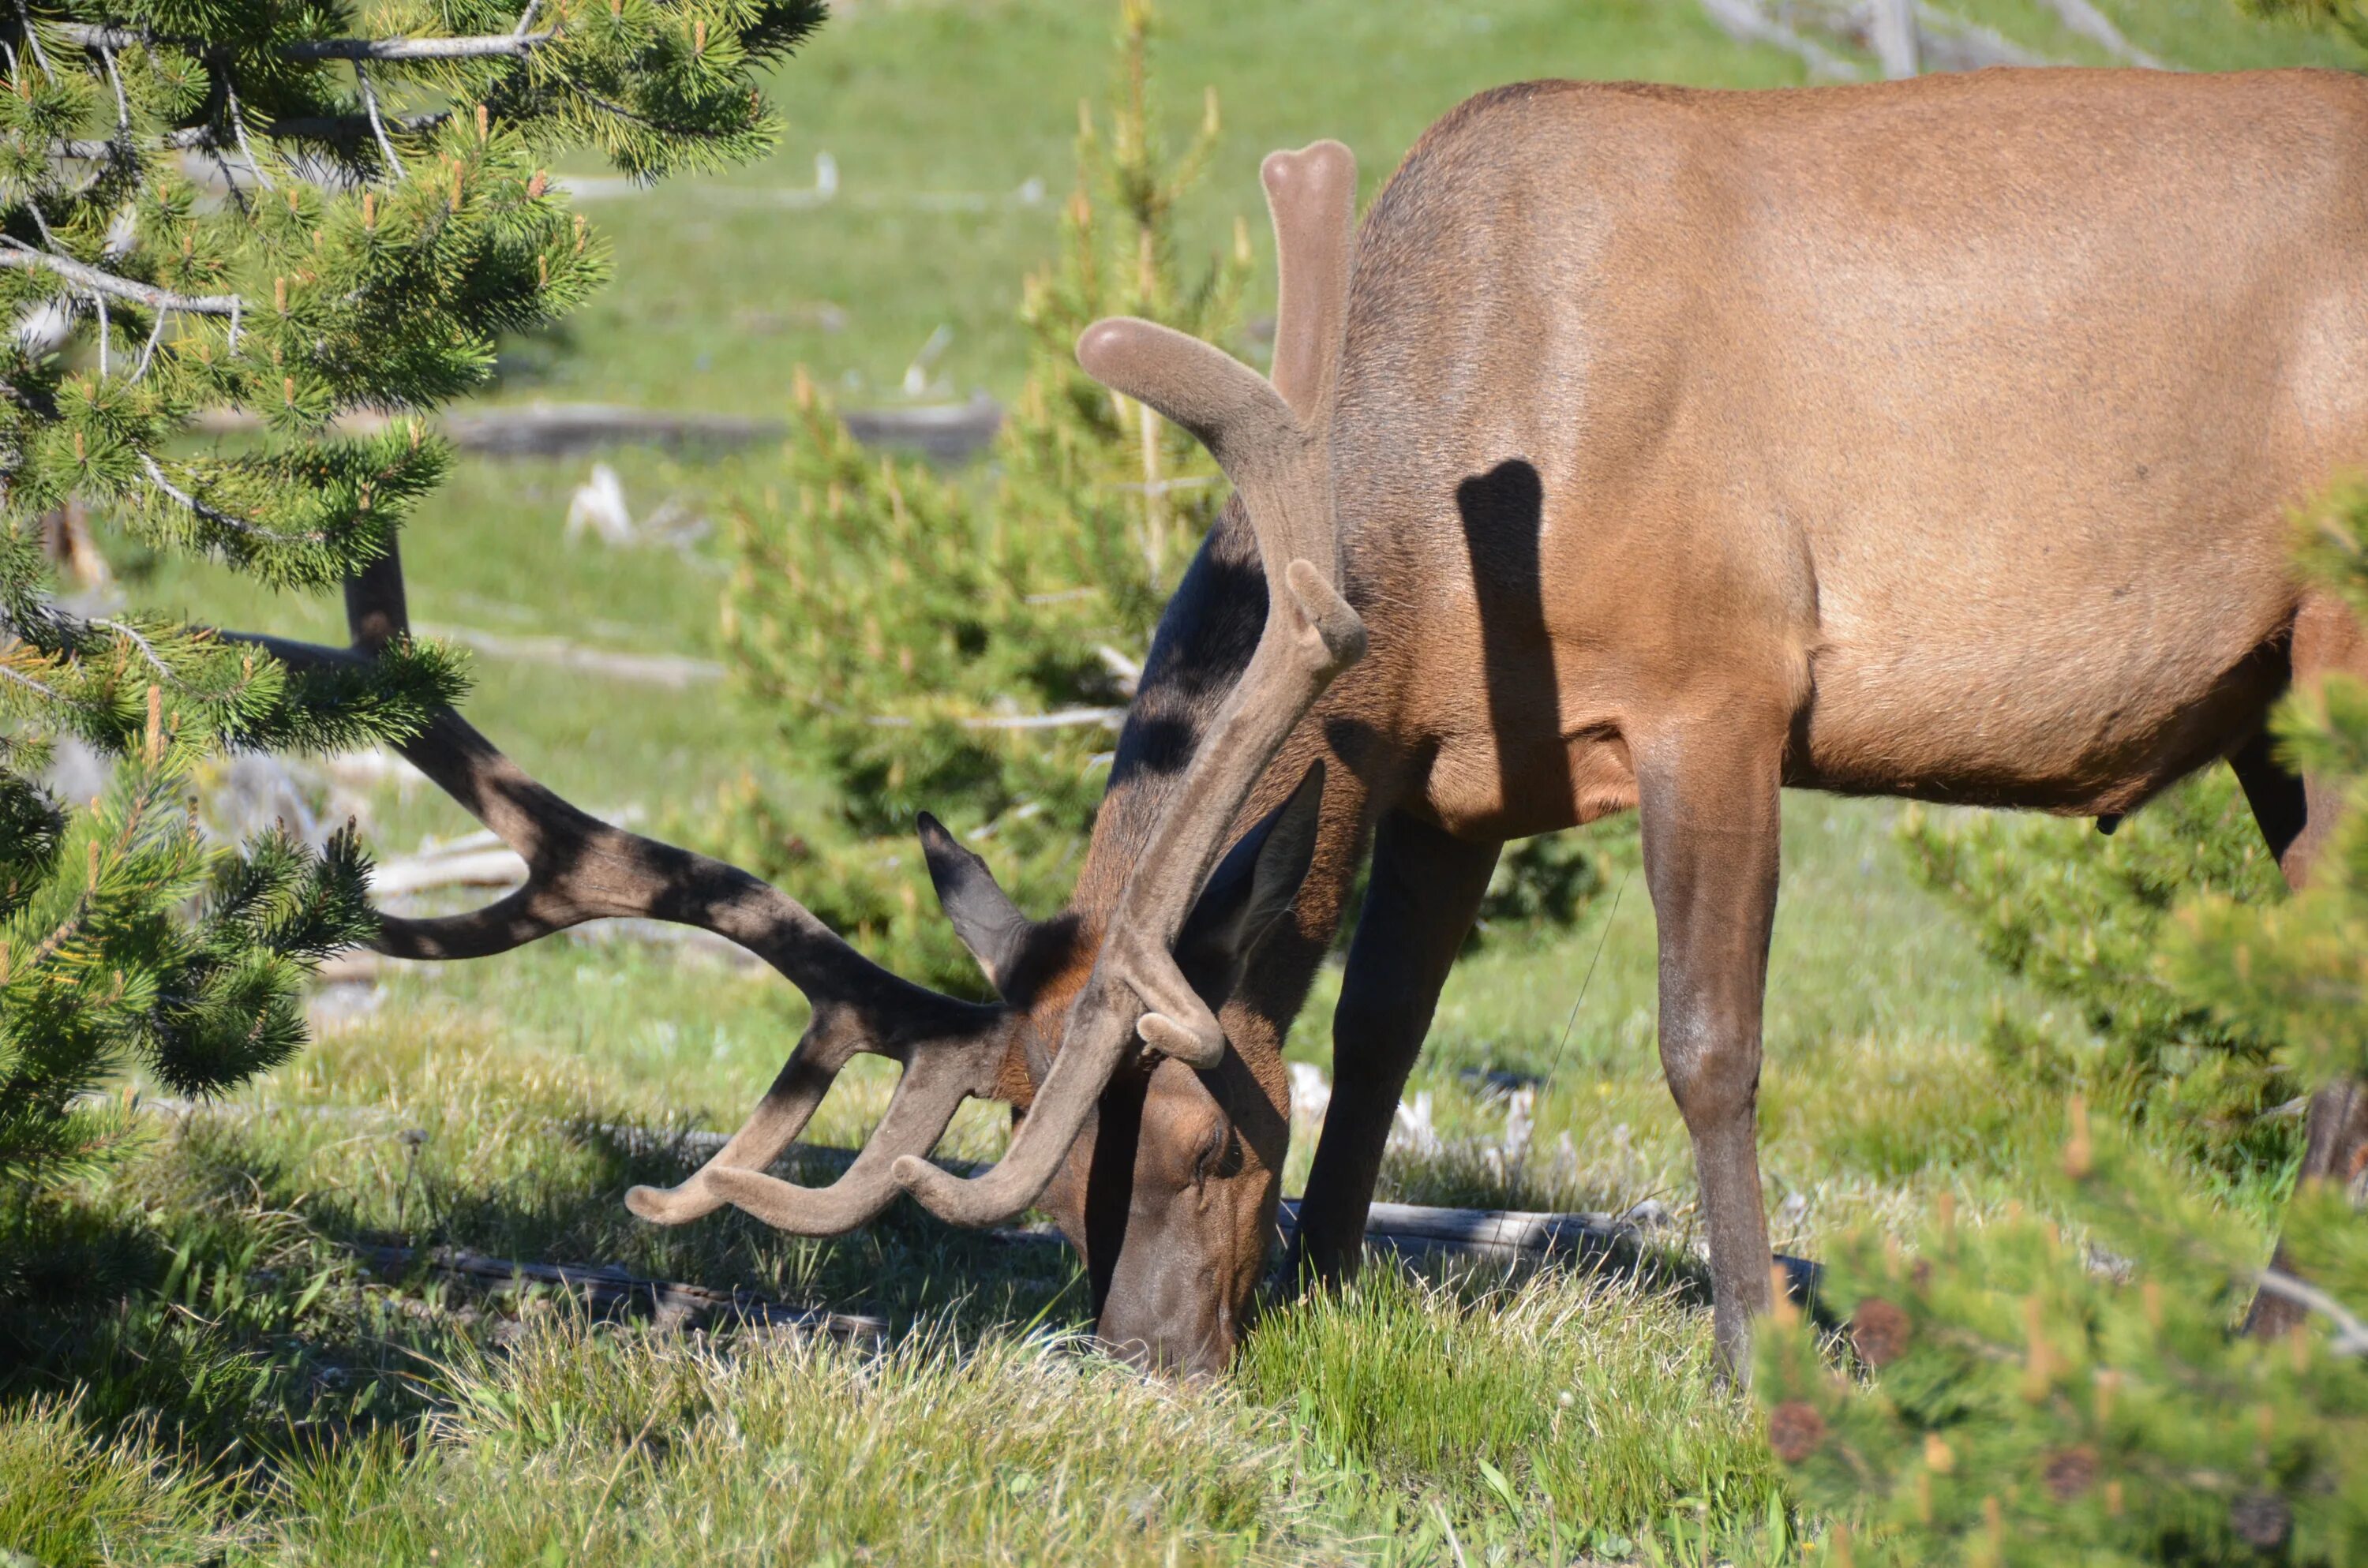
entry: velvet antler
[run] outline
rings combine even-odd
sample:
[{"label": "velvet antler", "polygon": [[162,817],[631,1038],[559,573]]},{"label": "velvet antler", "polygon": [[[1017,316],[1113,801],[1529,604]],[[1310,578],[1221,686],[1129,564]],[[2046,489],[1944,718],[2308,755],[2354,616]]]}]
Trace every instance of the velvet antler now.
[{"label": "velvet antler", "polygon": [[987,1174],[963,1180],[910,1155],[894,1162],[894,1177],[940,1217],[973,1225],[996,1223],[1030,1204],[1049,1181],[1110,1078],[1138,1041],[1201,1068],[1215,1067],[1226,1046],[1219,1023],[1179,971],[1172,949],[1241,811],[1283,744],[1333,679],[1365,652],[1364,624],[1342,595],[1328,437],[1352,259],[1355,159],[1344,145],[1323,141],[1299,152],[1272,153],[1261,168],[1276,233],[1281,282],[1272,381],[1206,343],[1137,318],[1098,322],[1080,337],[1077,358],[1090,375],[1188,428],[1207,446],[1240,493],[1256,535],[1270,592],[1267,625],[1247,669],[1223,706],[1126,882],[1094,969],[1073,1008],[1062,1045],[1005,1157]]}]

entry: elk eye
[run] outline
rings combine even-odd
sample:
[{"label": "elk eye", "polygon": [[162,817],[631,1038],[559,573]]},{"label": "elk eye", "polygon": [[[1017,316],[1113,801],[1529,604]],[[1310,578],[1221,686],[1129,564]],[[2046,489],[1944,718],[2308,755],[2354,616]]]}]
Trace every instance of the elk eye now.
[{"label": "elk eye", "polygon": [[1191,1178],[1195,1185],[1204,1184],[1215,1172],[1228,1144],[1229,1130],[1221,1122],[1213,1127],[1202,1141],[1194,1157]]}]

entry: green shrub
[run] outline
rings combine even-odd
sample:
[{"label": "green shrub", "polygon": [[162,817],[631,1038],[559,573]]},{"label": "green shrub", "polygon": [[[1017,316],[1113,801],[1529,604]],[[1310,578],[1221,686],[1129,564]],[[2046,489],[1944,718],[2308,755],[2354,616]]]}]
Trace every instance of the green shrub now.
[{"label": "green shrub", "polygon": [[[1874,1377],[1866,1384],[1828,1364],[1818,1334],[1788,1311],[1762,1327],[1759,1389],[1771,1447],[1815,1502],[1857,1522],[1857,1561],[1910,1563],[2355,1563],[2368,1559],[2368,1237],[2355,1170],[2305,1186],[2283,1213],[2282,1251],[2264,1269],[2260,1232],[2111,1121],[2093,1129],[2077,1096],[2058,1174],[2043,1176],[2042,1212],[1962,1233],[1943,1218],[1915,1252],[1863,1237],[1839,1248],[1827,1268],[1827,1304],[1849,1318],[1849,1346]],[[2368,1077],[2368,682],[2334,673],[2286,701],[2273,726],[2285,759],[2343,788],[2347,812],[2299,896],[2264,903],[2224,886],[2190,892],[2170,914],[2132,898],[2164,950],[2138,1010],[2222,1040],[2246,1041],[2305,1085]],[[2368,614],[2368,490],[2340,491],[2307,517],[2300,557],[2305,575]],[[2275,1340],[2238,1331],[2257,1290],[2301,1311],[2296,1324]],[[2017,925],[2009,908],[1992,929]]]},{"label": "green shrub", "polygon": [[2156,964],[2175,904],[2191,891],[2255,904],[2283,897],[2283,883],[2230,771],[2216,767],[2174,788],[2104,835],[2085,821],[1995,814],[1941,820],[1915,809],[1903,815],[1901,831],[1918,877],[1966,915],[1989,958],[2072,1009],[2089,1038],[2002,1013],[1993,1021],[1987,1042],[2001,1065],[2059,1093],[2078,1085],[2102,1101],[2163,1123],[2188,1152],[2226,1171],[2276,1170],[2293,1156],[2295,1122],[2263,1115],[2296,1092],[2261,1034],[2217,1017],[2207,1005],[2169,983]]},{"label": "green shrub", "polygon": [[1109,314],[1139,314],[1234,348],[1251,253],[1239,223],[1233,252],[1189,277],[1176,258],[1174,210],[1200,176],[1218,128],[1213,92],[1197,139],[1178,158],[1163,152],[1148,66],[1149,6],[1122,5],[1118,83],[1105,132],[1081,106],[1076,187],[1064,211],[1060,257],[1025,281],[1022,312],[1030,341],[1028,379],[995,443],[987,474],[957,477],[864,452],[801,373],[783,470],[742,494],[731,517],[734,572],[723,597],[723,630],[738,688],[777,720],[785,750],[828,784],[829,820],[811,830],[750,778],[725,794],[717,837],[734,857],[822,899],[815,911],[884,960],[941,986],[977,993],[980,976],[934,907],[913,835],[916,813],[930,811],[994,859],[998,877],[1026,909],[1048,915],[1066,899],[1106,779],[1110,750],[1163,602],[1214,517],[1224,494],[1212,461],[1189,434],[1091,381],[1075,363],[1074,342],[1087,324]]}]

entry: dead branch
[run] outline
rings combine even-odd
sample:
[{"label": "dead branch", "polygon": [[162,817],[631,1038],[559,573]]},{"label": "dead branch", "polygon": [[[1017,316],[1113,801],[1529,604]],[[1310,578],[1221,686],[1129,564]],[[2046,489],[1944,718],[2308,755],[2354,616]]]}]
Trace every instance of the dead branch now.
[{"label": "dead branch", "polygon": [[67,257],[24,247],[13,241],[0,246],[0,267],[47,271],[88,292],[121,299],[159,310],[174,310],[200,314],[228,315],[238,313],[245,306],[237,295],[184,295],[109,274]]},{"label": "dead branch", "polygon": [[422,1271],[496,1290],[528,1284],[556,1287],[580,1298],[596,1314],[647,1317],[661,1326],[699,1331],[731,1324],[826,1336],[844,1343],[871,1346],[885,1342],[889,1325],[881,1318],[788,1306],[747,1290],[719,1290],[695,1285],[643,1278],[613,1265],[548,1264],[494,1257],[460,1249],[358,1245],[353,1253],[375,1272],[394,1277]]},{"label": "dead branch", "polygon": [[2260,1291],[2294,1303],[2329,1320],[2338,1329],[2328,1347],[2335,1355],[2345,1357],[2368,1356],[2368,1324],[2325,1291],[2279,1269],[2264,1269],[2258,1279]]},{"label": "dead branch", "polygon": [[[281,58],[291,62],[346,61],[416,61],[475,59],[526,55],[557,37],[556,29],[539,32],[446,38],[334,39],[299,41],[274,51]],[[51,30],[67,41],[92,51],[121,51],[152,44],[197,45],[200,40],[182,39],[138,28],[58,22]]]},{"label": "dead branch", "polygon": [[1701,0],[1702,7],[1715,24],[1738,41],[1766,44],[1791,51],[1804,62],[1811,75],[1839,81],[1858,80],[1861,74],[1853,63],[1764,13],[1754,0]]},{"label": "dead branch", "polygon": [[2048,0],[2066,29],[2096,44],[2119,60],[2130,64],[2150,69],[2168,69],[2162,61],[2131,43],[2113,22],[2088,0]]},{"label": "dead branch", "polygon": [[458,643],[492,657],[552,665],[613,679],[678,688],[722,679],[724,667],[716,662],[670,654],[644,654],[598,649],[556,638],[511,636],[465,627],[421,624],[414,629],[421,635]]}]

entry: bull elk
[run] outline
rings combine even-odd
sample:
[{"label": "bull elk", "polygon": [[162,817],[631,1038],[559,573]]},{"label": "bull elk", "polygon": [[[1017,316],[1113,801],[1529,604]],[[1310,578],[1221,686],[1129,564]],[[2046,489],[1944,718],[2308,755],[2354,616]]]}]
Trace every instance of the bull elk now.
[{"label": "bull elk", "polygon": [[[1372,869],[1335,1020],[1336,1085],[1288,1267],[1317,1279],[1353,1269],[1391,1115],[1503,842],[1636,808],[1659,939],[1660,1055],[1699,1160],[1721,1355],[1738,1367],[1770,1287],[1754,1122],[1782,786],[2114,816],[2215,758],[2230,760],[2288,877],[2302,877],[2334,801],[2271,758],[2263,717],[2290,681],[2368,665],[2359,627],[2288,571],[2287,511],[2368,449],[2368,85],[2331,73],[2200,76],[2060,70],[1761,94],[1547,82],[1482,94],[1428,131],[1356,227],[1352,157],[1333,142],[1267,159],[1281,287],[1271,381],[1208,346],[1138,320],[1099,323],[1078,345],[1090,373],[1197,434],[1236,490],[1161,621],[1070,912],[1032,922],[933,821],[920,825],[941,902],[1003,999],[982,1006],[928,993],[871,965],[785,894],[733,868],[601,824],[530,779],[449,712],[405,754],[529,862],[527,885],[478,914],[384,923],[381,948],[415,959],[487,955],[596,916],[644,915],[709,927],[761,954],[812,998],[813,1022],[748,1123],[682,1186],[629,1193],[634,1213],[677,1224],[730,1204],[805,1235],[860,1226],[901,1193],[973,1226],[1043,1203],[1086,1257],[1104,1339],[1174,1366],[1222,1366],[1263,1272],[1289,1125],[1281,1048],[1369,845]],[[836,1185],[810,1191],[767,1174],[856,1051],[894,1057],[905,1072],[870,1143]],[[962,1180],[924,1159],[966,1096],[1010,1101],[1017,1126],[998,1165]],[[356,653],[280,648],[298,659],[359,657],[404,628],[399,567],[390,559],[349,590]],[[2368,1095],[2338,1088],[2312,1106],[2310,1166],[2351,1168],[2368,1146]]]}]

